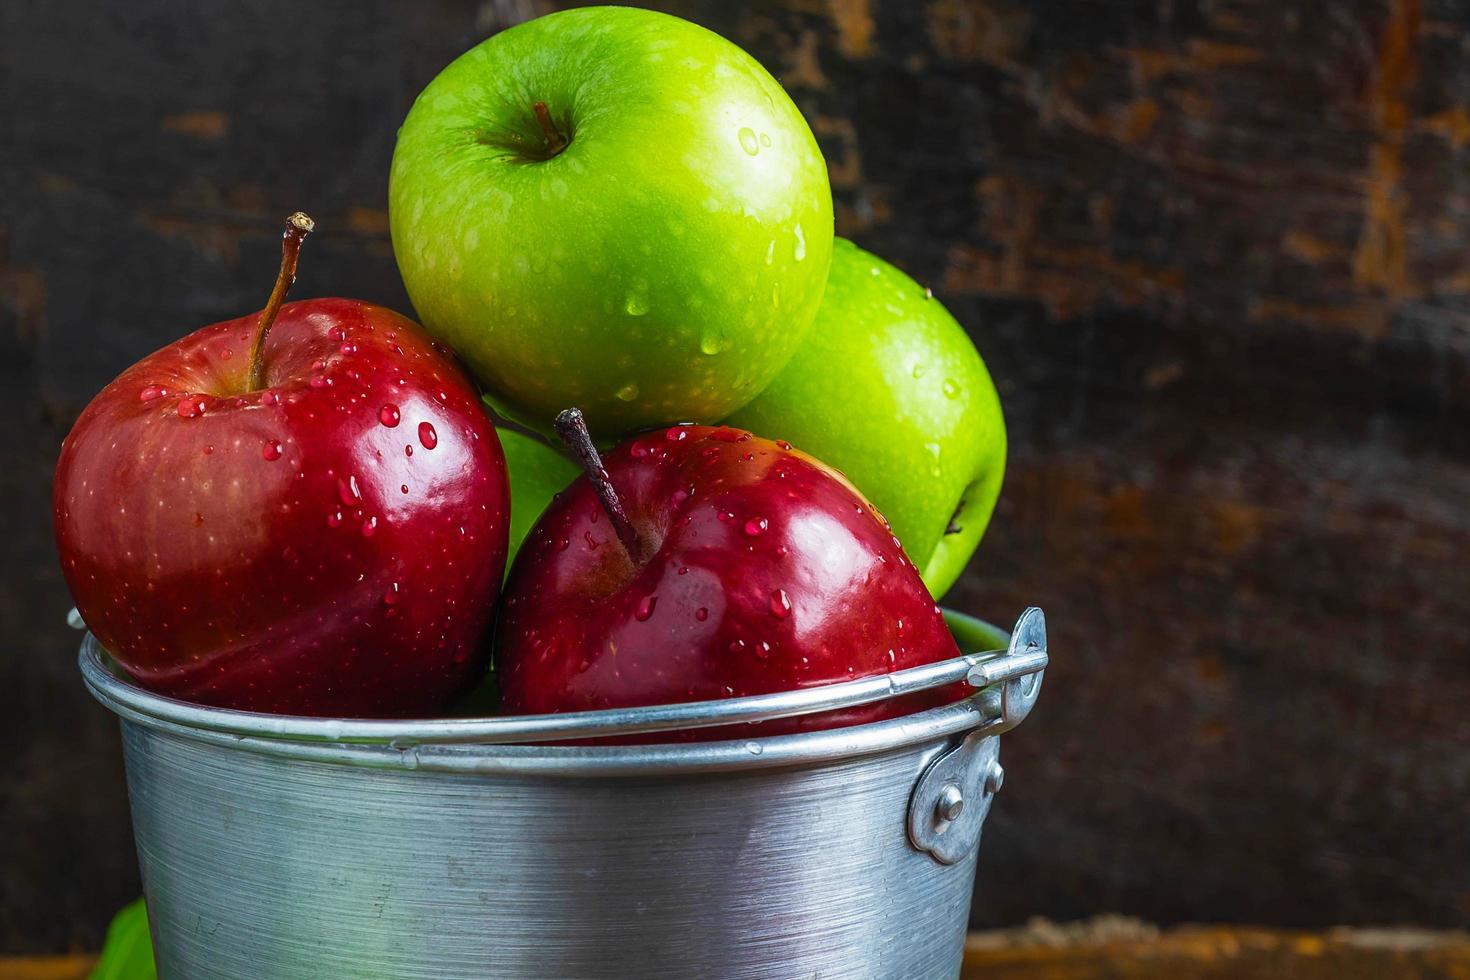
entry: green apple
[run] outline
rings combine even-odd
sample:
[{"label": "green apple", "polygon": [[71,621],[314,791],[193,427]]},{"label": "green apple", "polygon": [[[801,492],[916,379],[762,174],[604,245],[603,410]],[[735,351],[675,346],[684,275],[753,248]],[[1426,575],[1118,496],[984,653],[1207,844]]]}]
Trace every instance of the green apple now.
[{"label": "green apple", "polygon": [[733,415],[730,422],[770,438],[782,438],[844,472],[887,519],[936,598],[944,594],[959,575],[978,544],[993,511],[1004,473],[1006,436],[998,395],[985,365],[963,329],[933,296],[901,271],[845,240],[836,240],[825,297],[809,335],[783,371],[758,398]]},{"label": "green apple", "polygon": [[511,490],[511,507],[507,571],[525,538],[555,494],[566,488],[581,471],[575,463],[543,442],[514,430],[498,426],[497,431],[505,456]]},{"label": "green apple", "polygon": [[389,185],[392,240],[401,274],[423,324],[462,356],[502,413],[544,432],[560,409],[579,405],[600,439],[670,421],[719,419],[749,401],[782,369],[812,322],[826,281],[833,234],[832,202],[825,163],[808,125],[778,83],[748,54],[716,34],[670,15],[628,8],[598,7],[556,12],[499,33],[456,59],[418,96],[399,133]]}]

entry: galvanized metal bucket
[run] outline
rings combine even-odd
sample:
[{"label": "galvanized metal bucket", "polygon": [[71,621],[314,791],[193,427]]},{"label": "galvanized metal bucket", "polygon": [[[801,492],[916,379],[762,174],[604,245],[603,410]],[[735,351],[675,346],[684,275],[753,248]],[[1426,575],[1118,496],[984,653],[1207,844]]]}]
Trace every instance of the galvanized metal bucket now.
[{"label": "galvanized metal bucket", "polygon": [[[974,619],[948,614],[962,649],[989,651],[881,677],[758,697],[673,706],[546,716],[392,722],[297,718],[204,708],[149,694],[121,678],[89,634],[80,665],[90,691],[121,718],[135,834],[160,975],[165,980],[274,980],[552,978],[771,978],[953,978],[959,972],[981,825],[1001,781],[997,736],[1023,720],[1037,697],[1047,658],[1043,613],[1030,608],[1007,635]],[[884,700],[966,679],[977,691],[965,701],[897,719],[831,731],[698,744],[615,746],[556,745],[559,740],[752,722]]]}]

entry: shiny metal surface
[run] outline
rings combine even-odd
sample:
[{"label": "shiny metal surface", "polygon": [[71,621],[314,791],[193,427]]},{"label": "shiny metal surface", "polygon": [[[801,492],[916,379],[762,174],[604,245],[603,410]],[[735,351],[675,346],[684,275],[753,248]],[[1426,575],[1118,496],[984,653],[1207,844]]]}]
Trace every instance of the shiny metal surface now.
[{"label": "shiny metal surface", "polygon": [[[138,719],[147,717],[208,731],[238,735],[304,741],[391,743],[398,745],[451,743],[510,744],[646,733],[770,720],[867,704],[964,681],[978,688],[1035,677],[1048,663],[1044,647],[977,653],[887,674],[840,683],[757,696],[668,705],[540,715],[409,720],[328,719],[247,712],[206,707],[147,692],[129,683],[111,669],[106,653],[91,633],[84,638],[80,664],[87,685],[109,706],[128,710]],[[1039,611],[1029,610],[1023,622]]]},{"label": "shiny metal surface", "polygon": [[996,774],[1000,773],[998,738],[985,736],[977,731],[969,735],[958,745],[940,754],[921,777],[911,797],[908,814],[909,838],[914,847],[930,854],[940,863],[953,864],[973,855],[978,848],[982,824],[989,810],[1000,781]]},{"label": "shiny metal surface", "polygon": [[[111,674],[96,650],[83,649],[82,665],[94,693],[121,716],[137,843],[162,977],[293,980],[309,978],[731,978],[861,977],[923,980],[957,975],[973,877],[974,844],[948,864],[910,843],[910,814],[925,772],[957,744],[996,746],[994,736],[1030,708],[991,685],[964,702],[900,719],[835,731],[696,745],[593,746],[426,743],[390,732],[344,736],[378,741],[232,732],[236,717],[199,725]],[[952,781],[965,795],[950,838],[977,837],[988,792],[967,769]],[[973,650],[995,642],[971,627],[963,645]]]}]

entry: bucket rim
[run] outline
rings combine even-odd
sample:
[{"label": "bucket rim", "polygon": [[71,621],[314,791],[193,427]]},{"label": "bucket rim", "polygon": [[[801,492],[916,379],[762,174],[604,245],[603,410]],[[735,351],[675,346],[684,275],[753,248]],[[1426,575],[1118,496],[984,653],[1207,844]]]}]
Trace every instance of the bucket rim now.
[{"label": "bucket rim", "polygon": [[[989,650],[887,675],[751,698],[552,715],[390,720],[314,718],[212,708],[142,690],[111,667],[111,656],[89,632],[82,641],[79,663],[89,693],[123,720],[173,737],[260,754],[359,767],[484,774],[611,775],[638,772],[694,772],[781,767],[875,754],[974,730],[996,735],[1019,724],[1034,702],[1047,661],[1043,614],[1028,608],[1009,637],[1009,650]],[[631,745],[563,745],[555,740],[739,724],[873,702],[963,680],[980,690],[966,699],[914,714],[861,725],[775,736],[705,742]],[[1005,641],[1007,632],[975,618],[946,609],[945,616],[961,646]]]}]

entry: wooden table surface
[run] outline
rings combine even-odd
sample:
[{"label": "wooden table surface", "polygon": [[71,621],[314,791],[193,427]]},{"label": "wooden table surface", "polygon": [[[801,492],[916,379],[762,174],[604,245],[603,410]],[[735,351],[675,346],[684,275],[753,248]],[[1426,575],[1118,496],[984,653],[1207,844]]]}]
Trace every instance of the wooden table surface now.
[{"label": "wooden table surface", "polygon": [[[1350,980],[1391,977],[1413,980],[1470,980],[1470,934],[1409,929],[1343,929],[1320,932],[1298,932],[1239,926],[1187,926],[1163,931],[1131,919],[1102,917],[1060,926],[1041,919],[1022,929],[972,933],[967,941],[961,980],[1120,980],[1167,977],[1171,980],[1275,980]],[[87,954],[44,957],[0,958],[0,978],[7,980],[85,980],[96,957]]]}]

